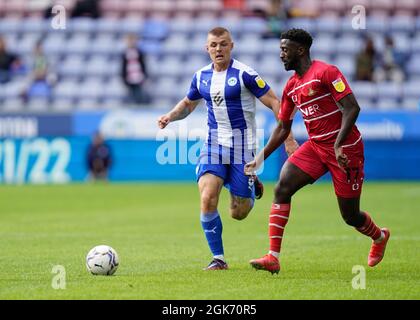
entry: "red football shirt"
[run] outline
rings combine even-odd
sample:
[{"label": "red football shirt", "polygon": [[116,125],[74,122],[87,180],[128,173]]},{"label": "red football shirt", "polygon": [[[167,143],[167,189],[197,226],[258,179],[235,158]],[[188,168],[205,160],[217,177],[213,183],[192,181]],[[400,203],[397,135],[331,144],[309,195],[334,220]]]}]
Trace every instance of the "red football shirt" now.
[{"label": "red football shirt", "polygon": [[[305,74],[301,77],[296,73],[289,79],[283,91],[282,100],[278,118],[284,121],[288,121],[292,120],[297,110],[301,111],[307,130],[310,139],[315,142],[320,143],[334,143],[342,125],[342,114],[337,103],[341,99],[352,92],[345,78],[337,67],[317,60],[313,60],[312,64]],[[355,125],[345,140],[344,145],[353,144],[361,138],[360,133]]]}]

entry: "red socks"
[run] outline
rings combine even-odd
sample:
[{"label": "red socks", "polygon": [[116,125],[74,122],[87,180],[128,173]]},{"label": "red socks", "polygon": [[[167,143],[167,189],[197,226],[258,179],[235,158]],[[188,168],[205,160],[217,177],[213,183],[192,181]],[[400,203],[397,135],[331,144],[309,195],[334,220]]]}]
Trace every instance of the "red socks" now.
[{"label": "red socks", "polygon": [[363,226],[355,229],[359,231],[359,232],[367,236],[372,238],[372,240],[376,240],[380,238],[381,236],[381,229],[375,224],[371,218],[368,213],[365,212],[366,219],[365,222]]},{"label": "red socks", "polygon": [[290,210],[290,204],[272,204],[269,220],[269,228],[270,248],[270,252],[280,253],[281,244],[285,227],[288,221]]}]

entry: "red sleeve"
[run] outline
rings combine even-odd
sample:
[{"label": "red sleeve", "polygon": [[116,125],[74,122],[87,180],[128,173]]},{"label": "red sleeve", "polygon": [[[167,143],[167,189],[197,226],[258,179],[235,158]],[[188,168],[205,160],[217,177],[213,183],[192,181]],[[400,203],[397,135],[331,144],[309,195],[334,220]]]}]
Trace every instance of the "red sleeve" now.
[{"label": "red sleeve", "polygon": [[336,66],[330,65],[324,72],[322,79],[322,83],[326,86],[333,97],[337,102],[346,96],[352,93],[352,91],[345,77]]},{"label": "red sleeve", "polygon": [[278,119],[284,122],[287,122],[293,119],[295,112],[294,113],[295,105],[292,100],[287,94],[288,86],[286,85],[283,91],[278,117]]}]

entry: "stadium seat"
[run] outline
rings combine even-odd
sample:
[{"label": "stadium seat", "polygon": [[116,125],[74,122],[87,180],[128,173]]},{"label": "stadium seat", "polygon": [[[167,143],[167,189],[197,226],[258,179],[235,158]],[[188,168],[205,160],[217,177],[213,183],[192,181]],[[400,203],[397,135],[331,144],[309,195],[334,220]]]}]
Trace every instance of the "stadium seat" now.
[{"label": "stadium seat", "polygon": [[252,66],[258,70],[256,70],[261,76],[266,77],[275,77],[279,75],[279,74],[284,68],[282,65],[279,54],[269,54],[271,55],[266,54],[263,59],[260,60],[259,63],[254,66]]},{"label": "stadium seat", "polygon": [[65,53],[66,34],[62,32],[56,31],[58,32],[50,32],[47,36],[43,43],[43,48],[44,52],[48,55],[53,54],[58,54]]},{"label": "stadium seat", "polygon": [[385,33],[389,32],[389,26],[390,28],[389,19],[386,17],[371,16],[366,19],[366,30],[369,30],[369,32],[379,32],[384,34]]},{"label": "stadium seat", "polygon": [[315,38],[313,44],[311,48],[311,52],[314,54],[329,54],[334,53],[334,52],[337,48],[335,39],[332,36],[325,33],[321,33],[323,34],[318,34]]},{"label": "stadium seat", "polygon": [[169,55],[160,61],[158,68],[154,68],[154,73],[155,75],[164,76],[181,76],[183,73],[183,60],[180,58],[175,56]]},{"label": "stadium seat", "polygon": [[398,99],[380,98],[377,102],[376,104],[379,110],[397,110],[400,106],[400,105],[397,100]]},{"label": "stadium seat", "polygon": [[353,91],[358,99],[360,98],[367,99],[371,100],[377,96],[377,87],[375,83],[366,81],[353,81],[355,82],[350,82],[350,85]]},{"label": "stadium seat", "polygon": [[401,103],[400,106],[402,109],[410,111],[415,111],[419,112],[420,110],[420,99],[419,97],[417,98],[404,98]]},{"label": "stadium seat", "polygon": [[54,89],[53,94],[54,99],[64,99],[62,98],[70,99],[74,99],[77,95],[79,90],[79,86],[77,82],[76,81],[68,80],[65,80],[61,81],[56,85]]},{"label": "stadium seat", "polygon": [[164,43],[161,49],[163,54],[176,54],[180,55],[185,54],[186,50],[189,46],[189,41],[187,35],[186,35],[182,33],[177,33],[169,36]]},{"label": "stadium seat", "polygon": [[393,32],[406,32],[408,33],[412,31],[415,24],[415,20],[414,17],[410,16],[403,16],[399,15],[401,16],[393,16],[390,20],[390,30]]},{"label": "stadium seat", "polygon": [[404,83],[402,87],[402,90],[404,98],[415,98],[420,99],[420,78],[417,80],[412,80]]},{"label": "stadium seat", "polygon": [[178,100],[185,96],[186,90],[188,90],[188,88],[182,89],[178,87],[178,84],[175,78],[171,77],[171,78],[168,77],[166,78],[161,79],[155,84],[154,89],[155,89],[152,93],[153,97],[168,98],[172,100],[173,101]]},{"label": "stadium seat", "polygon": [[50,107],[49,100],[44,98],[34,98],[29,100],[26,106],[26,109],[31,112],[45,112],[50,110]]},{"label": "stadium seat", "polygon": [[406,69],[409,70],[410,75],[411,74],[420,75],[420,53],[415,53],[417,54],[413,54],[407,64]]},{"label": "stadium seat", "polygon": [[236,53],[241,54],[255,55],[259,53],[260,53],[261,47],[262,47],[262,43],[260,40],[260,36],[256,35],[250,35],[242,39],[235,42],[235,49]]},{"label": "stadium seat", "polygon": [[66,41],[65,46],[65,52],[69,54],[87,54],[89,51],[91,44],[91,39],[89,35],[82,33],[75,33]]},{"label": "stadium seat", "polygon": [[90,34],[96,32],[97,23],[92,19],[90,18],[76,17],[78,18],[73,18],[68,20],[66,27],[67,32],[78,33],[85,33]]},{"label": "stadium seat", "polygon": [[127,89],[125,85],[120,77],[113,77],[111,81],[106,84],[104,84],[104,87],[103,98],[108,98],[114,100],[118,100],[120,101],[124,99],[127,95]]},{"label": "stadium seat", "polygon": [[394,82],[379,82],[381,83],[377,83],[377,90],[378,96],[381,100],[382,99],[388,98],[397,99],[401,96],[402,92],[402,85],[398,83]]},{"label": "stadium seat", "polygon": [[363,47],[363,44],[361,38],[356,35],[345,35],[339,38],[339,46],[338,44],[336,50],[338,53],[355,54]]},{"label": "stadium seat", "polygon": [[169,26],[166,22],[154,20],[147,20],[144,24],[143,26],[142,35],[143,38],[147,39],[164,40],[169,34]]},{"label": "stadium seat", "polygon": [[420,31],[417,31],[415,35],[411,40],[411,47],[410,51],[413,53],[418,54],[420,53]]},{"label": "stadium seat", "polygon": [[84,74],[86,70],[86,66],[85,59],[80,55],[69,55],[61,64],[57,66],[57,70],[60,75],[67,76],[80,76]]},{"label": "stadium seat", "polygon": [[261,18],[255,18],[252,17],[248,18],[242,19],[242,23],[241,28],[242,32],[244,32],[248,35],[252,33],[255,34],[260,34],[264,33],[267,29],[267,24],[265,20]]}]

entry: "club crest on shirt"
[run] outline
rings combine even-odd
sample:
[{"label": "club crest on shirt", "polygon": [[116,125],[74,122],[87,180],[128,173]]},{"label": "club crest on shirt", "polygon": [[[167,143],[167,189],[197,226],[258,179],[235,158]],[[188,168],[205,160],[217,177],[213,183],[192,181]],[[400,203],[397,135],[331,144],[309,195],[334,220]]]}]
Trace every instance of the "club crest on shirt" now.
[{"label": "club crest on shirt", "polygon": [[237,83],[237,78],[233,77],[232,77],[228,79],[228,85],[231,86],[235,86]]},{"label": "club crest on shirt", "polygon": [[261,88],[261,89],[265,87],[266,85],[265,81],[259,76],[255,78],[255,80],[259,88]]},{"label": "club crest on shirt", "polygon": [[346,89],[346,87],[342,79],[340,78],[339,78],[332,82],[332,83],[336,91],[341,93],[342,92]]},{"label": "club crest on shirt", "polygon": [[308,92],[307,96],[308,94],[308,96],[312,96],[316,94],[316,90],[312,89],[312,87],[309,87]]}]

